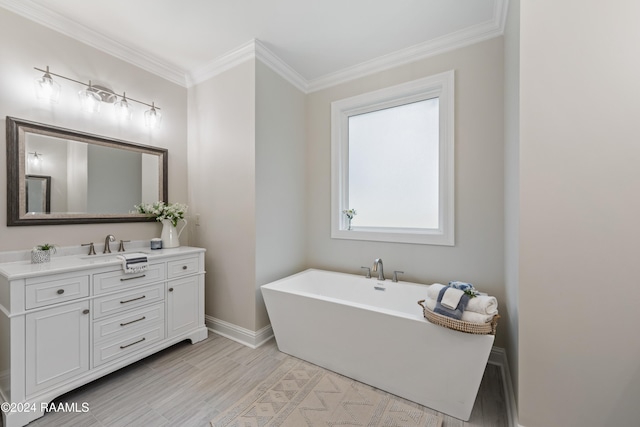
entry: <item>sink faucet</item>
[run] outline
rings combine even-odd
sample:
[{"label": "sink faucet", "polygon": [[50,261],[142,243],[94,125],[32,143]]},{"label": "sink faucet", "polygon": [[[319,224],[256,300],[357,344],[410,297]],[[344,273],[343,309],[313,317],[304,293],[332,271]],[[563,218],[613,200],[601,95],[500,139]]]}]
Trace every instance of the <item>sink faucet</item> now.
[{"label": "sink faucet", "polygon": [[385,280],[383,269],[383,263],[381,258],[377,258],[374,262],[372,270],[374,272],[378,272],[378,280],[383,281]]},{"label": "sink faucet", "polygon": [[110,244],[110,242],[115,242],[115,237],[112,235],[110,234],[106,236],[105,241],[105,246],[103,252],[104,253],[111,253]]}]

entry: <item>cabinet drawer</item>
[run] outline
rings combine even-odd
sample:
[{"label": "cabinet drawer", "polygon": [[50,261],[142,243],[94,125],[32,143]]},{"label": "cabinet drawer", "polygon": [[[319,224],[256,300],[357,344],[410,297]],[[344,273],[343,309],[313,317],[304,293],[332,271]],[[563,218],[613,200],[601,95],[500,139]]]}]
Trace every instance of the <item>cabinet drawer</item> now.
[{"label": "cabinet drawer", "polygon": [[97,295],[113,291],[122,290],[131,287],[164,280],[165,278],[164,263],[158,263],[149,265],[146,271],[138,273],[125,273],[121,270],[103,273],[94,274],[94,293]]},{"label": "cabinet drawer", "polygon": [[80,276],[54,275],[46,278],[27,279],[25,289],[25,309],[31,309],[89,296],[89,275]]},{"label": "cabinet drawer", "polygon": [[184,275],[196,273],[200,270],[199,265],[199,256],[193,256],[191,257],[187,257],[180,259],[167,262],[168,277],[169,279],[184,276]]},{"label": "cabinet drawer", "polygon": [[146,305],[164,300],[164,283],[160,283],[152,286],[137,288],[121,292],[115,295],[110,295],[97,298],[93,301],[94,320],[96,319]]},{"label": "cabinet drawer", "polygon": [[118,337],[125,336],[135,331],[146,328],[158,322],[164,322],[165,314],[165,307],[164,303],[160,302],[147,307],[140,308],[132,312],[128,312],[103,320],[94,323],[94,342],[97,342]]},{"label": "cabinet drawer", "polygon": [[94,345],[94,367],[96,367],[133,352],[143,349],[160,341],[165,338],[165,332],[164,321],[156,321],[148,326],[147,328],[133,332],[124,336],[119,336],[114,339],[101,342]]}]

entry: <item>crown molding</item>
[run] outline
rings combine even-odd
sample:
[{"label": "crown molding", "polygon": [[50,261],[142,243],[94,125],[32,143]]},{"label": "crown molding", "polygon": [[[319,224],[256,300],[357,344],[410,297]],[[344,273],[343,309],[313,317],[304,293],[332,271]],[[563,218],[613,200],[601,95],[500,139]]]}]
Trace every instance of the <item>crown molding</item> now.
[{"label": "crown molding", "polygon": [[379,72],[460,48],[492,38],[503,35],[508,7],[508,0],[496,0],[491,20],[439,38],[419,44],[310,80],[306,79],[258,40],[252,40],[225,54],[201,66],[189,71],[179,68],[143,51],[126,46],[29,0],[0,0],[0,6],[15,13],[157,75],[184,87],[189,87],[202,82],[243,62],[254,58],[258,59],[294,86],[306,94]]},{"label": "crown molding", "polygon": [[8,10],[21,16],[104,52],[110,55],[139,67],[179,85],[186,86],[186,75],[185,70],[179,68],[147,53],[122,44],[107,37],[87,27],[28,0],[0,0],[0,7]]},{"label": "crown molding", "polygon": [[419,44],[340,70],[309,81],[307,87],[307,93],[314,92],[352,80],[393,68],[460,48],[503,35],[505,26],[507,7],[508,0],[496,0],[492,19],[483,23]]},{"label": "crown molding", "polygon": [[194,69],[186,75],[187,88],[203,82],[246,61],[256,57],[256,39],[247,42],[233,50],[205,64]]},{"label": "crown molding", "polygon": [[257,59],[273,70],[291,84],[302,92],[307,93],[307,81],[291,67],[267,48],[263,43],[256,39],[254,39],[225,54],[190,72],[187,77],[187,83],[189,87],[201,83],[250,59]]},{"label": "crown molding", "polygon": [[308,83],[306,79],[285,62],[268,49],[265,45],[258,40],[255,41],[256,47],[256,57],[262,62],[298,89],[304,93],[307,93]]}]

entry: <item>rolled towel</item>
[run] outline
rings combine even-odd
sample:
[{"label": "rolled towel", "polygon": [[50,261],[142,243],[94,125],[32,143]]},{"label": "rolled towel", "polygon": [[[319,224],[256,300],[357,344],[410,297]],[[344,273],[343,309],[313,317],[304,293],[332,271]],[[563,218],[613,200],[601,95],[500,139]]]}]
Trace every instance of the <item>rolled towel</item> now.
[{"label": "rolled towel", "polygon": [[456,289],[449,287],[447,287],[444,292],[440,303],[444,306],[450,309],[456,309],[460,301],[461,297],[466,294],[462,290]]},{"label": "rolled towel", "polygon": [[[496,297],[485,295],[480,295],[473,298],[470,298],[465,311],[471,311],[482,314],[493,315],[498,313],[498,303]],[[437,302],[439,292],[446,286],[437,282],[428,287],[427,292],[427,297]]]},{"label": "rolled towel", "polygon": [[491,315],[492,316],[498,313],[498,303],[496,298],[492,296],[485,295],[480,295],[470,299],[468,304],[466,310],[474,312],[481,314]]},{"label": "rolled towel", "polygon": [[431,298],[432,300],[437,301],[439,293],[444,287],[445,289],[445,285],[438,283],[433,283],[435,284],[430,285],[427,290],[427,294],[428,298]]},{"label": "rolled towel", "polygon": [[[476,313],[468,310],[465,310],[462,314],[460,320],[472,323],[485,323],[489,322],[493,319],[494,315]],[[430,298],[426,298],[425,302],[425,306],[430,310],[435,312],[437,301]]]}]

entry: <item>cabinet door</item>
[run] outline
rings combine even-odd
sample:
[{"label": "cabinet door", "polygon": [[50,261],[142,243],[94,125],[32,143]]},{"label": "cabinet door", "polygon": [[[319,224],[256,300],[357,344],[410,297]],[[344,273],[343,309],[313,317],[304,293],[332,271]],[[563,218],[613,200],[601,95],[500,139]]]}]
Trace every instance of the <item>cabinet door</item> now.
[{"label": "cabinet door", "polygon": [[90,326],[89,301],[84,301],[77,303],[48,309],[28,314],[26,320],[26,392],[29,395],[70,379],[88,370],[89,366],[89,330]]},{"label": "cabinet door", "polygon": [[172,337],[189,331],[199,326],[204,320],[200,321],[199,292],[201,276],[193,276],[188,278],[169,281],[167,284],[168,333],[168,337]]}]

